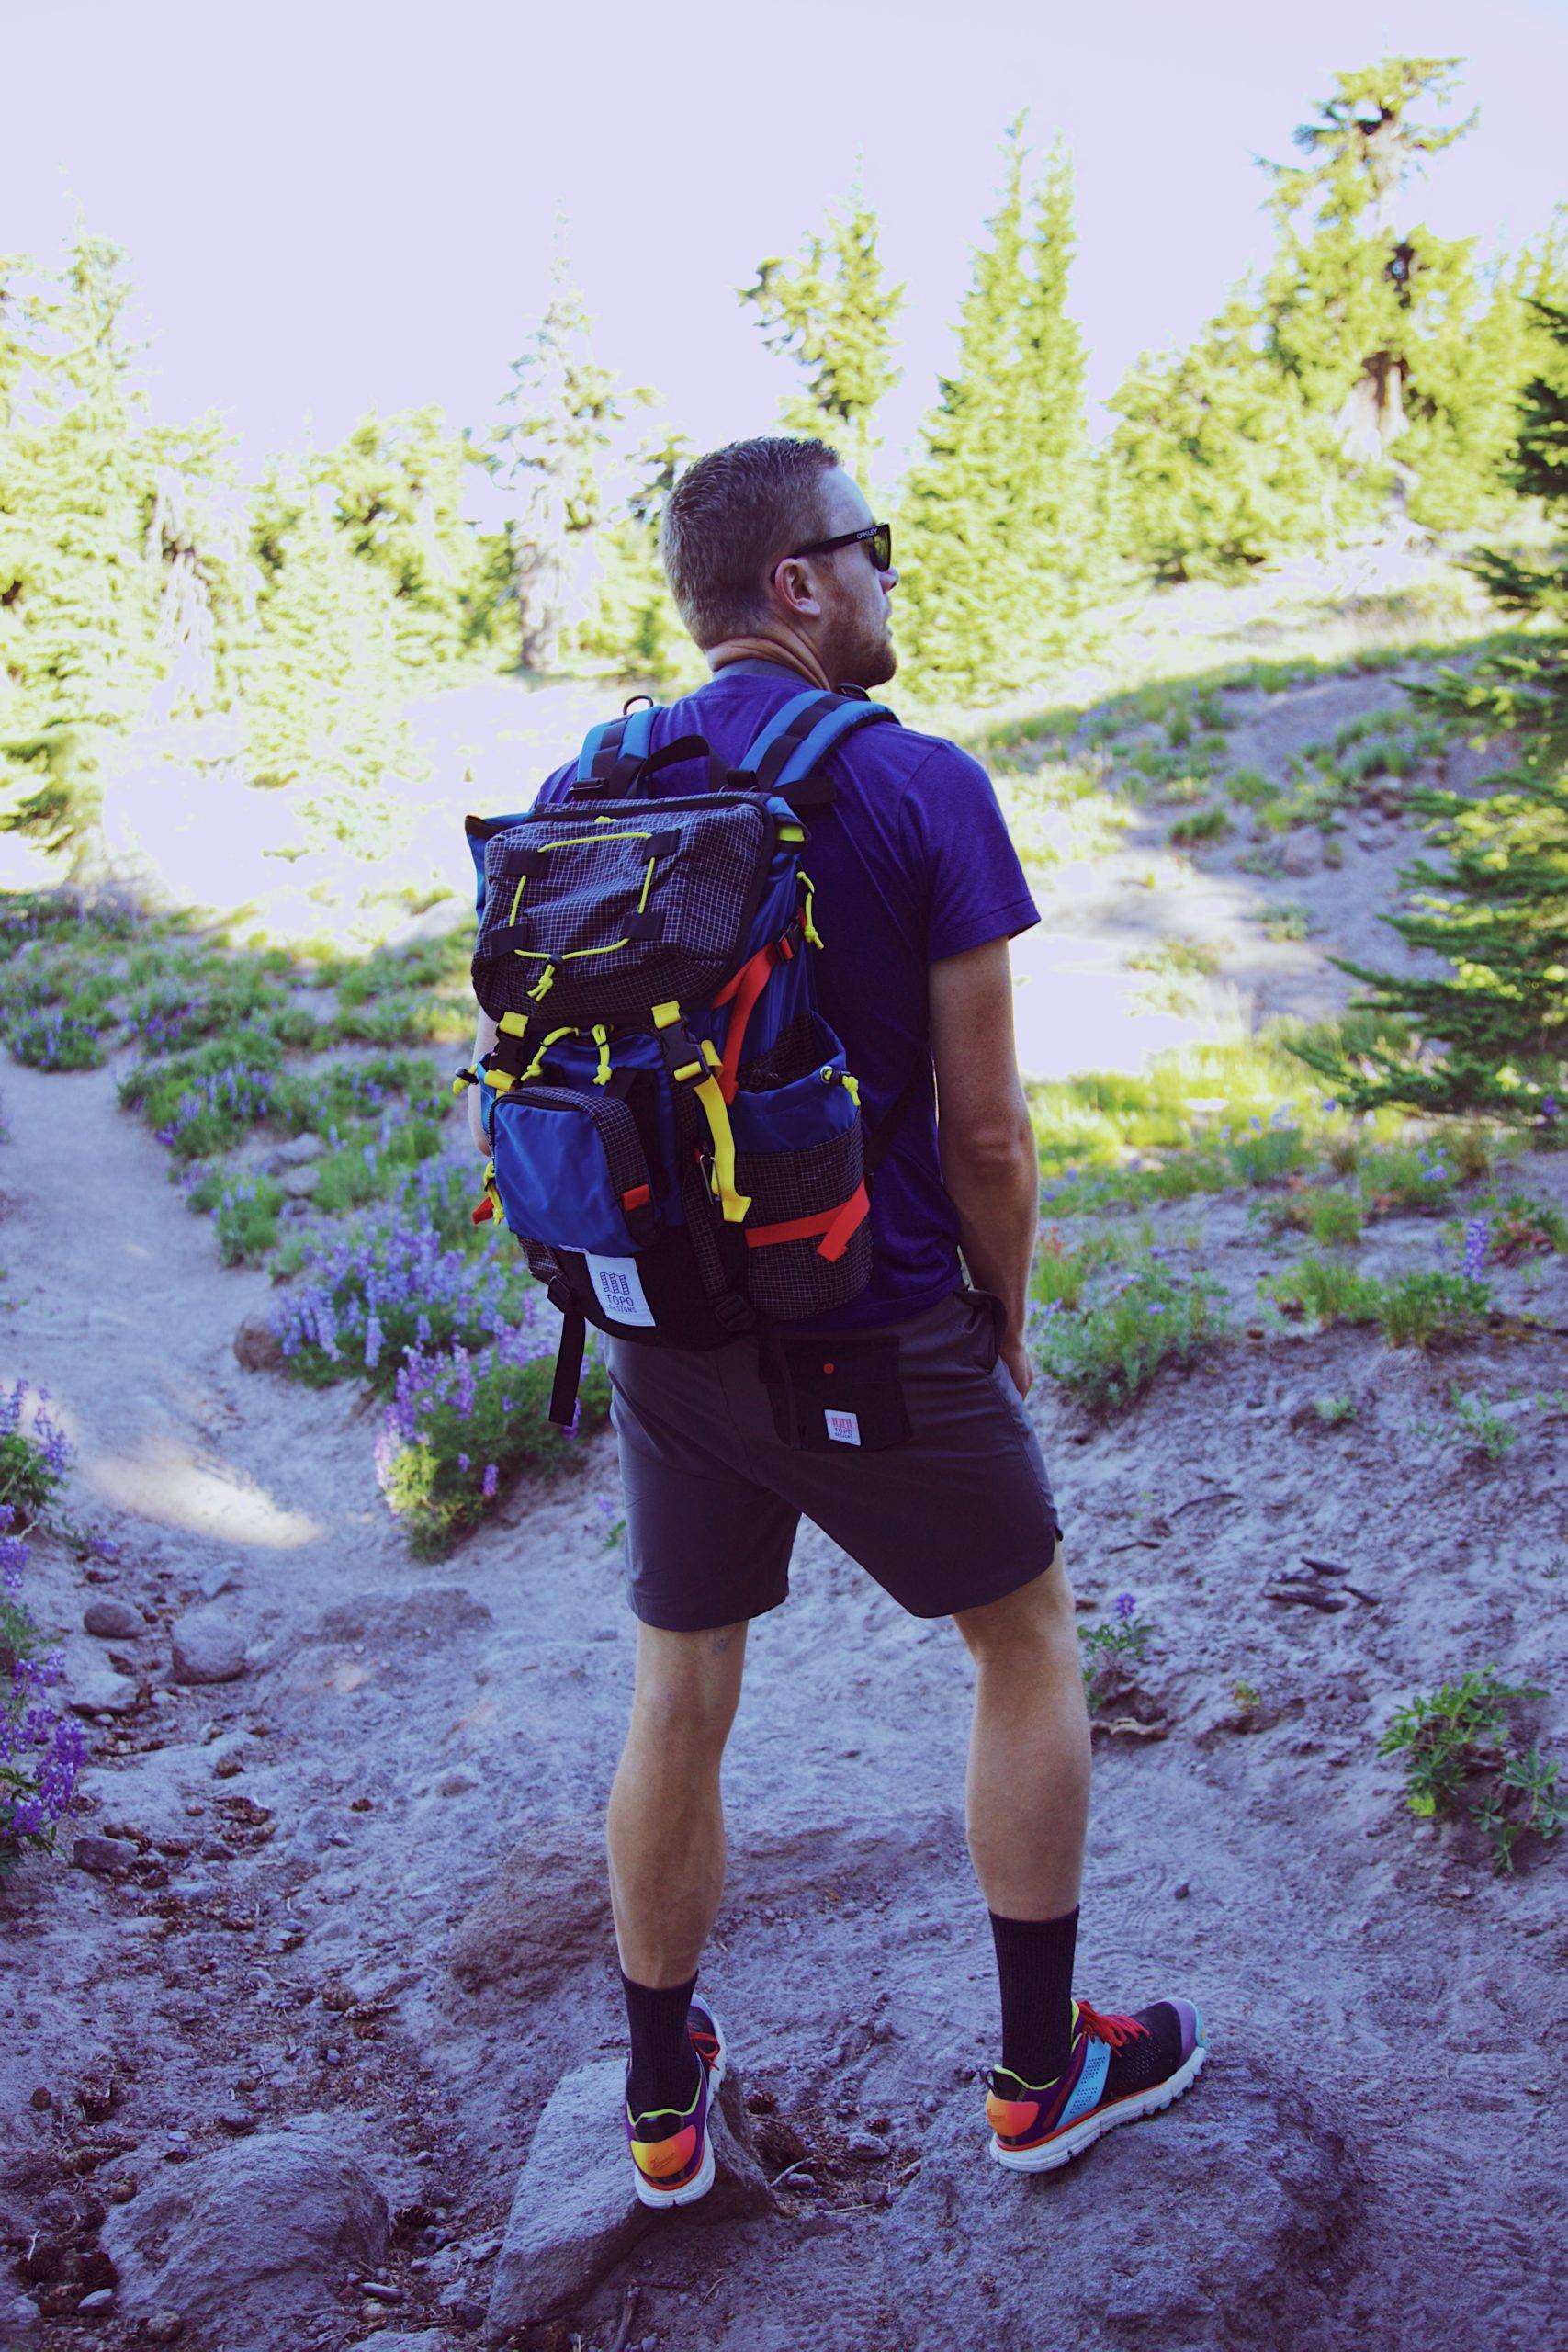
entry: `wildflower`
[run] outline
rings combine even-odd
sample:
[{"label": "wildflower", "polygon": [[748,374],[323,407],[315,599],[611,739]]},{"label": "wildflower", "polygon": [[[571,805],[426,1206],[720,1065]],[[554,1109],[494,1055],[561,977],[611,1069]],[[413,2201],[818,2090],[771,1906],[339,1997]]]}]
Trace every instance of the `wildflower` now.
[{"label": "wildflower", "polygon": [[482,1493],[486,1500],[493,1499],[497,1490],[499,1480],[499,1467],[493,1461],[485,1465],[482,1481]]},{"label": "wildflower", "polygon": [[1467,1278],[1475,1279],[1479,1277],[1487,1257],[1490,1240],[1490,1227],[1487,1219],[1478,1216],[1466,1221],[1461,1272]]},{"label": "wildflower", "polygon": [[1118,1617],[1124,1623],[1132,1619],[1135,1613],[1136,1608],[1135,1596],[1128,1590],[1116,1596],[1114,1606]]}]

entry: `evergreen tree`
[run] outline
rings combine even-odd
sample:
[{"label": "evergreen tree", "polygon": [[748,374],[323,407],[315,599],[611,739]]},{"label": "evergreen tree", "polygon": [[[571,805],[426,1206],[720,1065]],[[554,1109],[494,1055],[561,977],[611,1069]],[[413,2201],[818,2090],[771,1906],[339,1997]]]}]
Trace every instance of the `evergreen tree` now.
[{"label": "evergreen tree", "polygon": [[309,835],[344,842],[366,854],[385,847],[393,820],[390,784],[411,765],[411,748],[400,710],[410,682],[399,661],[394,594],[384,568],[357,559],[335,513],[330,486],[310,482],[308,465],[276,473],[259,491],[255,539],[260,583],[252,628],[233,660],[248,776],[258,786],[296,786]]},{"label": "evergreen tree", "polygon": [[547,314],[513,369],[513,383],[503,402],[510,413],[491,451],[493,469],[517,498],[519,512],[507,527],[518,616],[518,656],[524,670],[547,670],[558,662],[571,631],[581,626],[592,604],[597,537],[606,518],[608,459],[626,413],[613,377],[593,357],[589,322],[581,297],[569,281],[564,255],[558,252]]},{"label": "evergreen tree", "polygon": [[1357,1108],[1393,1102],[1433,1112],[1482,1112],[1520,1119],[1555,1120],[1568,1079],[1568,307],[1539,305],[1537,315],[1555,355],[1555,366],[1526,387],[1511,484],[1540,502],[1563,535],[1550,558],[1532,560],[1496,551],[1478,558],[1473,567],[1503,610],[1537,627],[1512,648],[1483,661],[1469,675],[1450,669],[1419,698],[1483,737],[1516,736],[1517,760],[1481,797],[1432,789],[1411,796],[1414,806],[1429,819],[1434,856],[1417,861],[1402,878],[1418,897],[1411,910],[1386,918],[1409,945],[1442,957],[1447,976],[1413,978],[1344,962],[1367,992],[1358,1002],[1409,1023],[1416,1035],[1410,1048],[1381,1045],[1348,1063],[1326,1053],[1307,1056]]},{"label": "evergreen tree", "polygon": [[0,266],[0,398],[7,426],[0,447],[0,827],[30,831],[53,847],[77,840],[92,820],[105,744],[139,718],[155,677],[161,574],[146,551],[152,475],[141,403],[132,387],[123,317],[128,293],[120,256],[113,247],[83,232],[60,278],[42,277],[17,256]]},{"label": "evergreen tree", "polygon": [[752,283],[740,290],[740,300],[755,306],[769,351],[792,358],[805,376],[807,391],[785,401],[783,419],[786,431],[825,439],[847,469],[864,483],[879,443],[873,429],[875,412],[902,372],[892,364],[893,327],[904,302],[905,288],[886,287],[878,247],[876,217],[857,183],[844,209],[829,215],[826,233],[811,233],[793,266],[778,256],[762,261]]},{"label": "evergreen tree", "polygon": [[622,514],[605,528],[604,560],[594,605],[576,637],[576,650],[590,659],[614,662],[620,671],[660,687],[695,685],[706,673],[680,620],[658,554],[658,531],[662,504],[694,452],[686,436],[666,428],[651,433],[629,462],[630,484]]},{"label": "evergreen tree", "polygon": [[1268,362],[1255,313],[1240,290],[1185,354],[1143,357],[1110,402],[1120,420],[1111,444],[1122,491],[1122,526],[1128,551],[1163,580],[1184,580],[1261,564],[1283,548],[1320,542],[1333,534],[1337,520],[1332,430],[1308,406],[1297,383]]},{"label": "evergreen tree", "polygon": [[1414,415],[1423,419],[1428,444],[1463,436],[1475,394],[1461,355],[1486,306],[1470,239],[1443,240],[1408,216],[1409,190],[1430,160],[1471,130],[1476,116],[1446,126],[1426,118],[1424,109],[1449,106],[1457,85],[1459,59],[1388,57],[1372,66],[1337,75],[1334,94],[1294,135],[1308,162],[1300,166],[1272,166],[1281,241],[1263,289],[1270,350],[1281,368],[1299,382],[1309,409],[1335,416],[1347,458],[1354,469],[1379,469],[1397,449]]},{"label": "evergreen tree", "polygon": [[1065,307],[1073,243],[1071,177],[1064,154],[1055,152],[1040,180],[1030,182],[1021,121],[1010,131],[1001,196],[962,309],[956,371],[943,379],[905,491],[901,517],[901,634],[926,678],[953,692],[995,691],[1036,676],[1098,583],[1101,560],[1095,526],[1094,478],[1084,413],[1085,365],[1081,339]]},{"label": "evergreen tree", "polygon": [[391,588],[398,659],[412,669],[437,669],[460,654],[470,629],[476,571],[483,559],[461,510],[463,477],[475,459],[470,445],[448,428],[439,408],[426,407],[382,419],[371,413],[312,470],[316,479],[332,488],[335,518],[357,558],[383,571]]}]

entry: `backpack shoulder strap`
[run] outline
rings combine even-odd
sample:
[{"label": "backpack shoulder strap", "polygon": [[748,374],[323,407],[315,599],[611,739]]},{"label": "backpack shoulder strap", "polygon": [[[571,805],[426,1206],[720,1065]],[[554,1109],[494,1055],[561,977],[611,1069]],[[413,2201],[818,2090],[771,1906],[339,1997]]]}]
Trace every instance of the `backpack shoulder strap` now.
[{"label": "backpack shoulder strap", "polygon": [[[758,789],[784,793],[805,783],[829,751],[854,728],[878,720],[898,721],[891,708],[860,695],[809,690],[787,702],[762,728],[740,765],[755,777]],[[829,805],[830,790],[816,805]]]},{"label": "backpack shoulder strap", "polygon": [[580,753],[572,787],[575,792],[615,797],[630,788],[649,753],[652,725],[658,707],[650,703],[590,729]]},{"label": "backpack shoulder strap", "polygon": [[465,833],[476,872],[476,910],[482,917],[485,897],[485,854],[487,842],[494,834],[524,820],[530,811],[523,811],[489,819],[471,814],[465,818]]}]

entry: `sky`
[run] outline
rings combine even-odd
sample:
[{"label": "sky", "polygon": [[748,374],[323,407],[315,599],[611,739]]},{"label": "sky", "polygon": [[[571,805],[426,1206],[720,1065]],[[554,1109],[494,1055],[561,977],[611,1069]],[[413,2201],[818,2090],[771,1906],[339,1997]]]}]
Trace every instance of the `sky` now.
[{"label": "sky", "polygon": [[1341,70],[1392,51],[1462,55],[1480,127],[1436,165],[1422,208],[1439,233],[1479,233],[1484,248],[1538,233],[1567,189],[1568,0],[1317,0],[1300,9],[1257,0],[777,0],[764,10],[732,0],[463,1],[445,11],[401,0],[271,0],[265,10],[160,0],[0,0],[0,250],[53,256],[78,219],[127,251],[154,412],[170,420],[220,411],[251,473],[276,448],[339,438],[362,413],[437,402],[456,424],[487,426],[546,300],[558,207],[603,359],[627,383],[654,386],[667,419],[704,446],[771,427],[790,377],[735,295],[764,255],[791,253],[862,169],[891,278],[907,283],[899,383],[884,414],[890,458],[912,444],[944,364],[974,247],[995,197],[1004,127],[1026,108],[1032,145],[1065,139],[1075,164],[1080,239],[1072,300],[1090,353],[1090,394],[1103,401],[1140,350],[1186,341],[1271,241],[1258,157],[1289,158],[1291,132]]}]

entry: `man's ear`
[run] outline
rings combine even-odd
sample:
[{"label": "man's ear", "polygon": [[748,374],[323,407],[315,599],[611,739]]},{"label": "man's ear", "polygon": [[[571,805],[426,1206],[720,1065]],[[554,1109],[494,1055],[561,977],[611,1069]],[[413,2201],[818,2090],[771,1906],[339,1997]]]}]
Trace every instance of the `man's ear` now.
[{"label": "man's ear", "polygon": [[808,567],[801,559],[790,558],[782,561],[776,566],[772,582],[773,590],[786,614],[793,617],[819,617],[823,609]]}]

